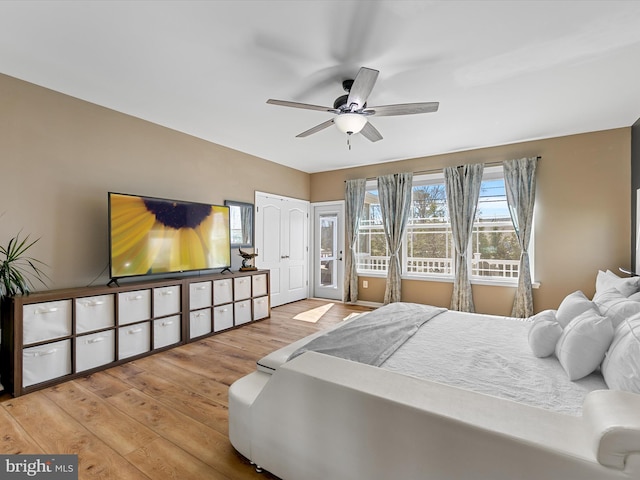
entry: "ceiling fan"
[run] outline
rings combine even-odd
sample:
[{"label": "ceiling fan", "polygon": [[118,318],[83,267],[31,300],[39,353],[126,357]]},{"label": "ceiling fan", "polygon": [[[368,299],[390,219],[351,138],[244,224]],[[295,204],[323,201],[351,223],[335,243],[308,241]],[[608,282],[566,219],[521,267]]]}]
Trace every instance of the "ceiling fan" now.
[{"label": "ceiling fan", "polygon": [[327,107],[295,102],[271,99],[267,100],[268,104],[335,113],[335,117],[297,135],[296,137],[306,137],[334,125],[349,137],[354,134],[360,133],[373,143],[383,138],[379,131],[367,120],[369,116],[393,116],[426,113],[436,112],[439,106],[439,102],[428,102],[388,105],[373,107],[368,107],[366,103],[380,72],[371,68],[361,67],[354,80],[343,80],[342,85],[347,94],[337,98],[332,107]]}]

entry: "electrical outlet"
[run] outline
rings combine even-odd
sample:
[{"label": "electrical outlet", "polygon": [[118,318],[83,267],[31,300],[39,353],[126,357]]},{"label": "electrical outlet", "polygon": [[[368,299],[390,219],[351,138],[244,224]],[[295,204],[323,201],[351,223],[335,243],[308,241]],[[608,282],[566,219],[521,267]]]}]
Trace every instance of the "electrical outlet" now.
[{"label": "electrical outlet", "polygon": [[368,282],[367,280],[363,280],[363,288],[368,288]]}]

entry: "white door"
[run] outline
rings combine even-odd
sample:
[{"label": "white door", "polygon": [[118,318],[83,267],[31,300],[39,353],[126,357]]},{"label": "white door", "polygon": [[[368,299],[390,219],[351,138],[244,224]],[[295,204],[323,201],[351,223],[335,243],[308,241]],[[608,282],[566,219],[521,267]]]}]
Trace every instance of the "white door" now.
[{"label": "white door", "polygon": [[256,192],[256,214],[255,251],[258,255],[255,259],[257,268],[270,270],[271,288],[271,307],[276,306],[302,299],[308,298],[309,294],[308,277],[308,258],[309,202],[302,200]]},{"label": "white door", "polygon": [[313,277],[313,287],[314,297],[332,299],[343,301],[343,288],[344,266],[343,258],[344,244],[344,202],[317,204],[313,205]]}]

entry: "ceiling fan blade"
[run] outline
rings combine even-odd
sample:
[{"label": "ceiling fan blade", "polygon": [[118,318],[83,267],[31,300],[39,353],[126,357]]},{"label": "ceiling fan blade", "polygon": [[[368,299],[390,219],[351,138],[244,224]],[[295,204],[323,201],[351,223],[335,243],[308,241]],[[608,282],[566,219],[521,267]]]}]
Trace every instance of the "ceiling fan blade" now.
[{"label": "ceiling fan blade", "polygon": [[378,76],[379,71],[365,67],[361,67],[351,87],[347,102],[347,107],[350,107],[355,104],[355,109],[358,110],[364,108],[367,100],[374,86]]},{"label": "ceiling fan blade", "polygon": [[332,119],[329,120],[324,122],[316,126],[297,135],[296,134],[296,138],[303,138],[318,132],[334,124],[334,120]]},{"label": "ceiling fan blade", "polygon": [[333,108],[296,102],[270,99],[265,102],[269,104],[276,105],[297,108],[311,110],[321,111],[333,113],[339,113],[339,111]]},{"label": "ceiling fan blade", "polygon": [[363,114],[381,116],[391,116],[415,114],[428,113],[436,112],[439,106],[439,102],[426,102],[422,103],[416,103],[400,104],[380,106],[367,108],[362,111]]},{"label": "ceiling fan blade", "polygon": [[372,142],[375,142],[383,139],[383,138],[379,131],[368,121],[363,128],[360,133],[366,137],[366,138]]}]

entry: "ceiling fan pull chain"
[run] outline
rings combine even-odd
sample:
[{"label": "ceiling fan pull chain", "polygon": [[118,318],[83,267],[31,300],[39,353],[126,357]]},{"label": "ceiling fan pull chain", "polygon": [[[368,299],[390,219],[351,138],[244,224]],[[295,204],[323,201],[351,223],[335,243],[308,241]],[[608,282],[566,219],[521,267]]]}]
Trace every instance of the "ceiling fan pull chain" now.
[{"label": "ceiling fan pull chain", "polygon": [[348,135],[347,136],[347,145],[349,150],[351,150],[350,137],[352,136]]}]

